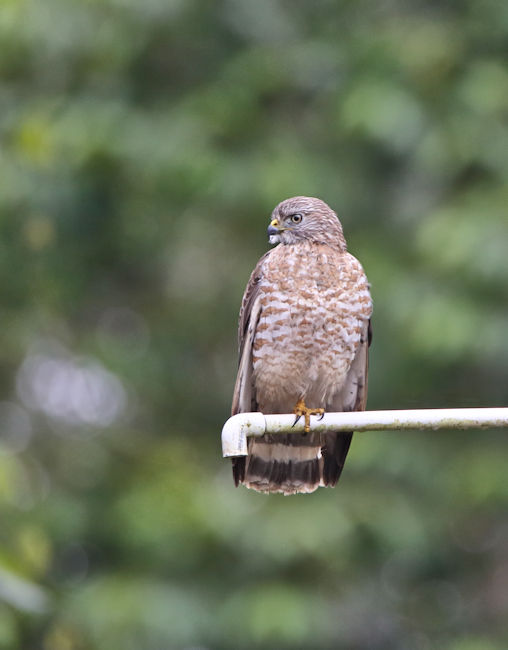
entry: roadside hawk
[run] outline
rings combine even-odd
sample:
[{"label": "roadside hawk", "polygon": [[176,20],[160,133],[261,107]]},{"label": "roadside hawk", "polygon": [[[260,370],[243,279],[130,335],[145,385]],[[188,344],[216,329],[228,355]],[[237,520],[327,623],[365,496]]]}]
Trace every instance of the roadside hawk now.
[{"label": "roadside hawk", "polygon": [[[341,224],[334,211],[321,199],[299,196],[282,201],[274,210],[268,232],[270,243],[278,245],[263,255],[252,273],[244,294],[239,319],[239,367],[233,398],[232,413],[259,411],[268,414],[293,412],[305,418],[305,431],[309,429],[310,416],[328,411],[339,412],[365,409],[367,392],[368,348],[371,338],[370,320],[372,307],[368,281],[361,265],[347,250]],[[352,438],[352,433],[316,433],[269,434],[248,440],[248,457],[233,458],[234,482],[261,492],[291,494],[312,492],[320,486],[334,486],[339,479]]]}]

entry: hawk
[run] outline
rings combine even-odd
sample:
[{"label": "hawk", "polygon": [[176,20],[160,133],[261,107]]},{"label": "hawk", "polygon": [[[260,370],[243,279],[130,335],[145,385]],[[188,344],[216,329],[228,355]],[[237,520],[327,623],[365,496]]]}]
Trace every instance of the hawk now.
[{"label": "hawk", "polygon": [[274,209],[268,230],[269,242],[278,245],[263,255],[251,275],[243,297],[239,320],[239,364],[231,413],[259,411],[268,414],[295,412],[296,417],[305,417],[305,433],[277,434],[248,439],[248,456],[232,459],[235,485],[241,484],[260,492],[290,494],[314,492],[319,486],[334,486],[339,479],[352,438],[352,432],[309,433],[310,416],[327,411],[339,412],[365,409],[367,393],[368,349],[371,338],[370,320],[372,305],[367,278],[359,261],[348,252],[341,224],[335,212],[321,199],[298,196],[283,201]]}]

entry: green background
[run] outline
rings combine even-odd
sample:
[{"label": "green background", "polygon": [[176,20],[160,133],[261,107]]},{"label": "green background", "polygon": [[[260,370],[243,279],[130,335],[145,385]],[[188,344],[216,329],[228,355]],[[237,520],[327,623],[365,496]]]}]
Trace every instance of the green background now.
[{"label": "green background", "polygon": [[230,464],[221,458],[220,429],[227,418],[236,370],[236,322],[241,296],[252,267],[267,247],[266,227],[273,205],[294,194],[320,196],[339,212],[350,247],[368,272],[375,304],[369,408],[506,406],[508,387],[508,4],[498,1],[328,0],[2,0],[0,7],[0,334],[0,648],[54,650],[293,649],[502,650],[508,646],[508,498],[506,431],[364,433],[356,435],[339,487],[299,497],[264,496],[233,487]]}]

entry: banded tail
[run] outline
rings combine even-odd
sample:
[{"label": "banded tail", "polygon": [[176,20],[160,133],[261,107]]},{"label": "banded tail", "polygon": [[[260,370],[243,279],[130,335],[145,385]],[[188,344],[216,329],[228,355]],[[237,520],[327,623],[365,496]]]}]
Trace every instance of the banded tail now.
[{"label": "banded tail", "polygon": [[233,473],[236,486],[242,484],[249,488],[266,493],[281,493],[285,495],[314,492],[318,487],[331,487],[335,486],[341,474],[352,438],[352,432],[322,434],[316,433],[302,434],[270,435],[248,440],[249,456],[233,459]]}]

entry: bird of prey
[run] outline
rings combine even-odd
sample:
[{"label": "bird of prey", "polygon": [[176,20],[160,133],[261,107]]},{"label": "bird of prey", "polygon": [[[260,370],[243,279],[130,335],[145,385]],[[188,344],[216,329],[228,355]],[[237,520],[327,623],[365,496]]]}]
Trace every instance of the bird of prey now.
[{"label": "bird of prey", "polygon": [[372,305],[367,278],[359,261],[348,252],[341,224],[335,212],[321,199],[298,196],[283,201],[274,209],[268,231],[270,243],[278,245],[263,255],[251,275],[243,297],[239,320],[239,365],[231,413],[260,411],[266,414],[291,413],[305,418],[305,433],[275,434],[248,439],[248,456],[233,458],[233,473],[236,486],[242,484],[260,492],[290,494],[314,492],[319,486],[334,486],[339,479],[352,438],[352,432],[309,433],[310,416],[328,411],[339,412],[365,409],[367,393],[368,349],[371,338],[370,320]]}]

